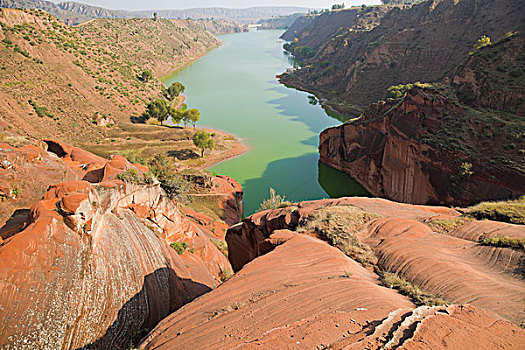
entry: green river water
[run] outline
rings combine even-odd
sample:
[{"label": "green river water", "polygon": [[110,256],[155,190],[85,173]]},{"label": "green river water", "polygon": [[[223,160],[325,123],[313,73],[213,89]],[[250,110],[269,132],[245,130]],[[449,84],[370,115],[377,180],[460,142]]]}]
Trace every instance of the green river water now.
[{"label": "green river water", "polygon": [[311,105],[308,101],[308,94],[279,84],[275,77],[291,66],[290,59],[283,51],[282,44],[278,39],[282,32],[271,30],[218,36],[224,44],[187,67],[164,79],[166,86],[177,80],[186,86],[186,102],[189,108],[197,108],[202,112],[200,125],[229,132],[241,138],[251,149],[241,156],[214,165],[208,171],[231,176],[242,184],[244,191],[244,214],[249,215],[257,209],[261,201],[269,197],[270,186],[290,201],[297,201],[356,195],[367,195],[366,191],[348,176],[318,162],[318,146],[319,132],[341,122],[327,115],[320,105]]}]

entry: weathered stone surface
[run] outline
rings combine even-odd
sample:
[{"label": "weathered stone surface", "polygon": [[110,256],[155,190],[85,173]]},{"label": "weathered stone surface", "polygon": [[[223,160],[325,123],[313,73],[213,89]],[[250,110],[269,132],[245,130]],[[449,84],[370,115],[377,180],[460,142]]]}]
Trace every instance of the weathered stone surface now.
[{"label": "weathered stone surface", "polygon": [[16,148],[0,142],[0,161],[10,166],[0,167],[0,237],[5,239],[21,229],[26,219],[29,208],[42,197],[50,185],[66,181],[77,180],[77,176],[62,160],[38,147],[32,145]]},{"label": "weathered stone surface", "polygon": [[[524,252],[511,249],[486,246],[479,243],[481,237],[502,237],[525,238],[525,226],[488,221],[464,221],[447,234],[434,232],[427,223],[435,218],[459,219],[459,213],[451,208],[407,205],[380,199],[358,198],[342,198],[344,199],[303,202],[291,207],[260,212],[248,217],[241,224],[231,227],[226,236],[229,252],[229,258],[235,271],[241,270],[245,265],[267,252],[267,239],[277,230],[283,229],[296,230],[305,226],[316,212],[325,208],[352,206],[378,216],[352,234],[359,243],[368,246],[375,256],[374,265],[386,271],[395,273],[434,296],[459,304],[470,304],[490,311],[517,324],[525,320],[523,305],[525,298],[525,286],[522,261],[525,257]],[[472,230],[476,230],[476,235],[471,234]]]},{"label": "weathered stone surface", "polygon": [[[321,320],[322,324],[342,322],[340,329],[316,330],[314,338],[304,342],[299,338],[284,340],[281,348],[287,348],[284,344],[294,344],[299,340],[302,344],[297,347],[311,349],[322,342],[329,343],[346,333],[353,318],[357,328],[364,325],[367,319],[381,319],[394,309],[412,307],[412,303],[402,296],[389,289],[378,286],[374,275],[336,249],[317,239],[287,231],[278,231],[268,238],[281,244],[267,254],[256,259],[213,292],[207,294],[168,317],[150,334],[143,344],[143,349],[165,349],[192,348],[197,344],[200,349],[231,349],[244,344],[257,343],[264,335],[272,331]],[[342,277],[345,273],[352,274],[349,278]],[[358,293],[361,297],[353,298]]]},{"label": "weathered stone surface", "polygon": [[[136,169],[140,175],[146,168],[131,164],[124,157],[114,156],[108,161],[77,148],[54,141],[48,141],[50,153],[38,148],[8,148],[17,160],[31,158],[36,165],[34,173],[44,175],[57,169],[67,171],[73,179],[88,178],[51,185],[41,201],[35,203],[21,222],[16,215],[11,220],[9,233],[0,242],[0,320],[4,326],[0,331],[0,347],[8,349],[75,349],[83,346],[107,349],[123,349],[135,342],[162,319],[181,306],[220,284],[223,277],[231,272],[231,264],[211,239],[220,241],[224,234],[214,235],[208,225],[201,225],[180,210],[178,204],[166,197],[158,182],[149,185],[125,183],[115,179],[118,174],[128,169]],[[189,245],[179,254],[168,245],[175,242]],[[51,176],[44,181],[52,181],[55,177]]]},{"label": "weathered stone surface", "polygon": [[402,205],[382,200],[344,199],[299,203],[297,207],[266,211],[245,219],[243,224],[228,232],[227,241],[239,234],[239,227],[243,226],[244,245],[230,246],[230,259],[245,255],[244,249],[253,250],[256,245],[257,253],[233,277],[219,287],[180,309],[161,322],[141,344],[140,349],[165,349],[192,348],[197,343],[200,349],[317,349],[321,348],[342,349],[382,349],[386,348],[419,349],[440,349],[493,348],[519,349],[525,345],[525,331],[491,312],[469,305],[426,306],[416,307],[405,297],[388,288],[380,286],[376,275],[325,242],[313,237],[315,232],[300,233],[278,228],[294,227],[302,222],[318,209],[352,204],[388,217],[397,211],[408,218],[426,219],[445,214],[456,215],[453,210]]}]

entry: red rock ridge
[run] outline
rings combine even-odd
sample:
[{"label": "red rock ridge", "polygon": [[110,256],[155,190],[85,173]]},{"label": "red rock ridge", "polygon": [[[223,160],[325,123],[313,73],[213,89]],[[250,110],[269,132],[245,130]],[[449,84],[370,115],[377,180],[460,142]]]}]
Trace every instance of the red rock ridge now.
[{"label": "red rock ridge", "polygon": [[[333,208],[349,206],[359,208],[379,217],[370,221],[354,234],[357,241],[369,247],[375,256],[373,265],[383,270],[395,273],[434,296],[459,304],[469,304],[489,310],[517,324],[525,321],[525,314],[522,306],[525,299],[525,285],[521,260],[525,255],[522,251],[481,245],[477,239],[490,236],[525,238],[525,226],[486,221],[467,221],[447,234],[434,232],[426,223],[435,218],[454,220],[460,215],[454,210],[442,207],[411,206],[380,199],[356,198],[344,198],[336,200],[325,200],[299,203],[295,206],[257,213],[247,218],[241,224],[231,227],[226,236],[229,252],[229,258],[235,271],[239,270],[268,251],[266,240],[277,230],[284,229],[297,230],[307,224],[313,214],[324,208]],[[469,233],[476,229],[476,237]]]},{"label": "red rock ridge", "polygon": [[[371,105],[358,121],[327,129],[321,133],[319,151],[322,162],[351,176],[367,189],[372,195],[406,203],[468,206],[483,201],[516,198],[525,194],[525,173],[520,170],[518,150],[525,141],[511,134],[516,131],[511,125],[481,123],[462,106],[449,100],[441,94],[430,89],[413,88],[401,101],[395,100]],[[462,168],[465,164],[470,164],[472,170],[466,174]],[[516,149],[508,148],[512,141]],[[442,126],[447,124],[451,124],[447,130]],[[453,136],[447,136],[446,132],[452,132]],[[493,134],[490,139],[483,135]]]},{"label": "red rock ridge", "polygon": [[[116,180],[116,176],[127,169],[135,169],[141,174],[149,169],[137,164],[130,164],[124,157],[114,156],[108,161],[77,148],[55,141],[45,141],[50,153],[37,148],[8,148],[18,162],[35,153],[34,160],[38,166],[33,174],[37,177],[57,168],[67,170],[73,178],[84,179],[52,185],[42,200],[33,205],[24,225],[17,228],[0,245],[0,320],[4,326],[0,331],[0,348],[78,348],[88,345],[98,348],[125,349],[144,332],[152,328],[163,318],[184,304],[217,286],[231,269],[230,263],[210,239],[223,239],[223,234],[214,235],[207,227],[184,215],[177,204],[166,197],[158,182],[148,185],[135,185]],[[173,242],[187,242],[189,247],[180,255],[167,245]],[[45,168],[49,162],[59,164],[54,168]],[[44,184],[55,178],[41,179]]]},{"label": "red rock ridge", "polygon": [[245,219],[242,223],[227,233],[228,242],[236,241],[238,245],[229,247],[232,264],[238,256],[246,256],[243,250],[258,251],[233,277],[219,287],[180,309],[161,322],[141,344],[140,349],[179,349],[192,348],[197,344],[200,349],[386,349],[390,348],[411,349],[456,349],[501,347],[511,349],[519,349],[525,345],[525,331],[491,312],[470,305],[460,306],[415,307],[408,299],[392,290],[379,285],[377,276],[323,241],[305,234],[279,229],[294,226],[316,210],[328,206],[341,206],[353,204],[388,216],[397,212],[408,218],[426,218],[442,214],[457,215],[454,211],[443,208],[428,208],[403,205],[382,200],[344,199],[300,203],[295,207],[266,211]]}]

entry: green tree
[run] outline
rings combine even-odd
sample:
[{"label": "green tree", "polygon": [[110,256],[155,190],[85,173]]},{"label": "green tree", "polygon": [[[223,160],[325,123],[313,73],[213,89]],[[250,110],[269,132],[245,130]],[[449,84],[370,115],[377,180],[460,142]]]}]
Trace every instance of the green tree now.
[{"label": "green tree", "polygon": [[185,86],[182,84],[178,82],[175,82],[170,85],[170,86],[166,91],[166,95],[169,100],[173,100],[178,97],[182,92],[183,94],[185,90]]},{"label": "green tree", "polygon": [[177,172],[175,166],[169,158],[162,154],[157,154],[148,164],[151,173],[158,179],[161,184],[161,186],[165,191],[169,197],[183,203],[187,202],[187,197],[185,194],[189,188],[189,183],[181,176]]},{"label": "green tree", "polygon": [[157,21],[158,17],[158,14],[155,12],[153,13],[154,21]]},{"label": "green tree", "polygon": [[152,101],[147,105],[146,110],[143,115],[143,119],[146,120],[153,118],[157,119],[162,124],[168,117],[173,110],[166,100],[162,99],[159,99]]},{"label": "green tree", "polygon": [[194,134],[193,141],[194,145],[197,147],[201,149],[201,157],[205,156],[204,155],[204,151],[207,149],[211,150],[215,148],[215,141],[212,139],[211,134],[205,131],[198,131]]},{"label": "green tree", "polygon": [[147,69],[149,70],[144,70],[141,74],[140,78],[145,82],[147,82],[153,79],[153,73],[151,69]]},{"label": "green tree", "polygon": [[171,113],[172,122],[178,125],[180,124],[184,117],[185,113],[183,110],[178,109],[174,109],[173,112],[174,113]]},{"label": "green tree", "polygon": [[186,111],[185,110],[185,114],[188,122],[192,123],[193,127],[195,128],[196,123],[200,120],[200,111],[196,109],[190,109]]}]

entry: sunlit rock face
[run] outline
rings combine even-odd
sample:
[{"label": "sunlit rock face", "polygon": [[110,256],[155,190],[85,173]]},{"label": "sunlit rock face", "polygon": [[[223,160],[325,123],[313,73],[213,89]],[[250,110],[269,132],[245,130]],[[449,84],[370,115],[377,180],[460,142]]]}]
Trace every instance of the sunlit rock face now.
[{"label": "sunlit rock face", "polygon": [[[224,239],[225,223],[213,224],[211,218],[201,215],[202,223],[181,211],[178,204],[167,197],[157,181],[150,184],[130,184],[117,179],[118,174],[133,168],[140,176],[149,169],[118,156],[105,160],[90,153],[58,142],[48,141],[49,153],[42,149],[10,148],[11,152],[23,155],[35,153],[34,161],[46,175],[46,163],[65,169],[73,181],[51,185],[40,201],[36,202],[0,244],[0,319],[4,326],[0,332],[0,347],[8,349],[74,349],[83,347],[121,349],[127,348],[139,340],[162,319],[183,305],[220,284],[223,274],[231,272],[231,265],[213,242]],[[169,244],[187,242],[187,247],[178,254]],[[32,182],[27,182],[24,191],[30,191]],[[210,228],[218,228],[214,235]]]}]

